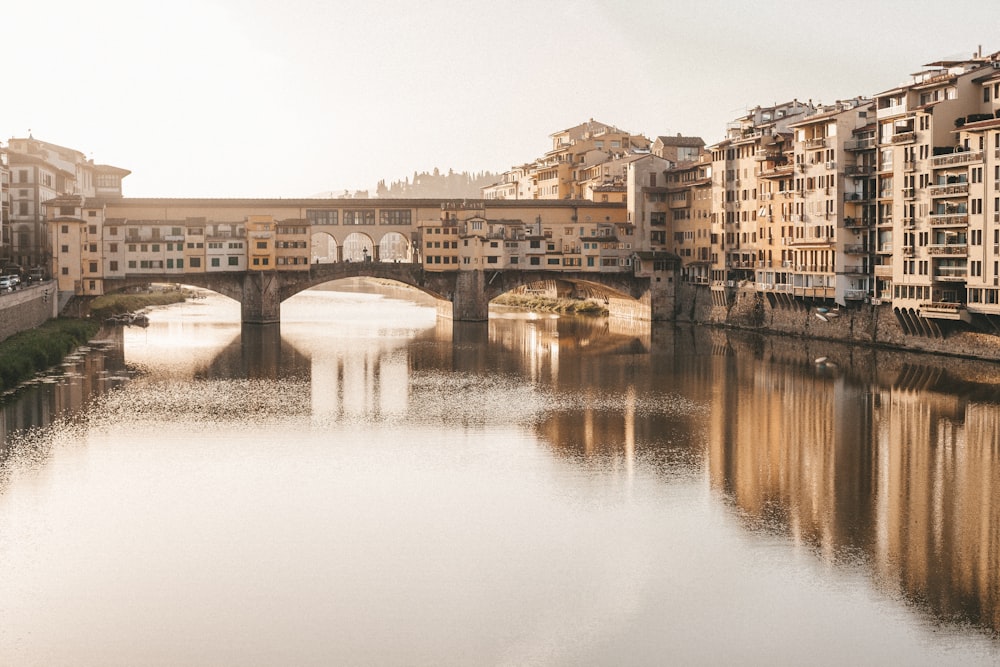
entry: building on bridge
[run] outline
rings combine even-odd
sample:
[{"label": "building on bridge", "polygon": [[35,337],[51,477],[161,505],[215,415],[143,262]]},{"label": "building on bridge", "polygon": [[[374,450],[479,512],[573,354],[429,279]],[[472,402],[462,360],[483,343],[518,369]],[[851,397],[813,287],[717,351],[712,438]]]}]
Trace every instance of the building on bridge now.
[{"label": "building on bridge", "polygon": [[101,199],[71,194],[46,201],[53,253],[52,270],[61,292],[95,296],[116,290],[124,280],[145,276],[182,282],[194,274],[253,271],[309,271],[312,265],[341,262],[386,262],[420,264],[425,271],[530,270],[607,273],[631,272],[633,254],[639,250],[637,226],[629,221],[625,204],[580,201],[316,200]]}]

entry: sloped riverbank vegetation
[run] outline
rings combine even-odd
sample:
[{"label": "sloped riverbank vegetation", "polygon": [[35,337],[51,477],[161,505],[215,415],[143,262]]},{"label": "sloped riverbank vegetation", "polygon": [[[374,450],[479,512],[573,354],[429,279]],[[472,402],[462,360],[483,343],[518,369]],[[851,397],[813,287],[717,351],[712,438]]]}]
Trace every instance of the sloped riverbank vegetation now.
[{"label": "sloped riverbank vegetation", "polygon": [[575,299],[555,299],[541,296],[509,293],[496,298],[491,302],[498,305],[532,311],[545,312],[554,312],[562,314],[573,314],[599,316],[604,316],[608,314],[608,310],[600,304],[594,301]]},{"label": "sloped riverbank vegetation", "polygon": [[10,337],[0,343],[0,391],[5,391],[13,388],[38,373],[56,365],[69,353],[92,338],[100,328],[99,322],[92,320],[58,318],[46,322],[37,328],[21,332]]},{"label": "sloped riverbank vegetation", "polygon": [[99,321],[111,317],[128,313],[133,313],[148,307],[168,305],[185,301],[190,294],[187,290],[168,290],[164,291],[153,291],[141,293],[113,294],[104,295],[96,298],[90,305],[90,311],[91,317]]}]

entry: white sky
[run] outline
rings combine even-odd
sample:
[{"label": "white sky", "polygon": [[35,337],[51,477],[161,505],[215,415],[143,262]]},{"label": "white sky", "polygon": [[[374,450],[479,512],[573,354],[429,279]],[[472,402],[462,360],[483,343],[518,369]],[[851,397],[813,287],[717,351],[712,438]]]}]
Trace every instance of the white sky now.
[{"label": "white sky", "polygon": [[0,11],[0,42],[7,57],[0,125],[1,139],[28,135],[82,151],[96,161],[132,170],[123,187],[128,197],[303,197],[329,191],[373,189],[378,179],[401,180],[418,170],[501,171],[536,158],[550,148],[549,135],[592,118],[646,136],[682,133],[718,142],[727,123],[753,106],[799,99],[825,103],[893,88],[930,61],[1000,50],[1000,3],[991,0],[907,1],[638,0],[631,2],[580,0],[429,0],[421,1],[335,0],[51,0],[45,3],[11,3]]}]

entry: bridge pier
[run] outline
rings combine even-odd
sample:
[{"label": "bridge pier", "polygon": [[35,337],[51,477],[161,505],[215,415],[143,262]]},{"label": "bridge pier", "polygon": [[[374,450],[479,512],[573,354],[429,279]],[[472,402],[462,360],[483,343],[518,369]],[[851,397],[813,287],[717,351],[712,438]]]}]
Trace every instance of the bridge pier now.
[{"label": "bridge pier", "polygon": [[452,320],[457,321],[466,321],[471,322],[488,320],[490,297],[488,293],[484,272],[481,270],[457,271],[454,294],[452,296]]},{"label": "bridge pier", "polygon": [[281,280],[278,272],[247,272],[243,279],[243,297],[241,301],[241,318],[243,323],[258,324],[271,324],[280,322],[280,305],[281,301],[280,288]]}]

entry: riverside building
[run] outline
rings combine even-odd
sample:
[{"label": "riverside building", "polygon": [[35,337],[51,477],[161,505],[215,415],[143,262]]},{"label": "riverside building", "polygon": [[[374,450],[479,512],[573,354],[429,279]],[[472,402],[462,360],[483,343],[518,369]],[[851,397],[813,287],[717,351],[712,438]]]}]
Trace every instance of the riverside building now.
[{"label": "riverside building", "polygon": [[[777,308],[889,306],[907,333],[940,336],[950,327],[971,325],[989,331],[1000,310],[1000,54],[929,64],[903,85],[875,95],[823,105],[797,101],[753,109],[727,125],[725,139],[707,148],[699,137],[659,136],[654,143],[595,120],[552,134],[552,149],[539,159],[508,171],[476,201],[416,200],[122,200],[121,170],[90,165],[78,153],[39,142],[14,142],[11,164],[12,231],[21,205],[20,184],[40,181],[39,193],[53,192],[78,181],[88,191],[45,199],[60,288],[100,294],[103,280],[135,271],[182,274],[195,271],[307,269],[310,264],[337,261],[413,261],[434,272],[482,268],[612,272],[633,270],[638,257],[676,259],[680,281],[708,288],[713,306],[729,309],[738,293],[749,293]],[[61,156],[62,171],[47,178],[40,162]]]}]

